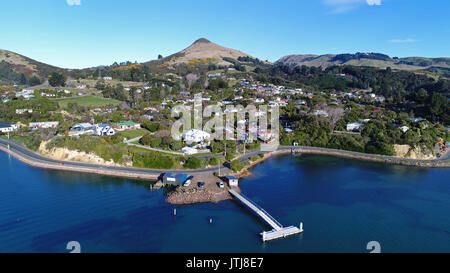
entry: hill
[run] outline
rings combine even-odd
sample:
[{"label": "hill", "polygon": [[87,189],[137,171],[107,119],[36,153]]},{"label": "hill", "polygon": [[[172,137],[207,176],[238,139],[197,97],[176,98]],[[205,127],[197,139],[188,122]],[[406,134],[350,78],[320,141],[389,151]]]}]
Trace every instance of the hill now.
[{"label": "hill", "polygon": [[450,68],[450,58],[436,58],[414,57],[397,58],[397,57],[392,58],[387,55],[379,53],[357,53],[355,54],[337,54],[315,55],[311,54],[301,55],[291,55],[285,56],[279,59],[275,64],[299,65],[314,66],[321,66],[325,68],[334,65],[343,65],[366,66],[381,68],[385,68],[390,67],[394,69],[411,71],[424,70],[433,72],[444,73]]},{"label": "hill", "polygon": [[37,61],[13,52],[5,50],[0,50],[0,80],[5,81],[14,82],[18,82],[22,74],[27,78],[36,77],[43,81],[49,74],[55,71],[70,71],[53,66],[43,63]]},{"label": "hill", "polygon": [[187,48],[177,53],[171,55],[167,57],[161,59],[148,62],[150,64],[176,65],[184,63],[188,64],[209,63],[207,62],[215,63],[219,65],[234,65],[229,59],[236,60],[240,57],[245,57],[254,58],[247,54],[240,51],[224,47],[220,45],[214,43],[204,38],[202,38],[197,40],[191,45]]}]

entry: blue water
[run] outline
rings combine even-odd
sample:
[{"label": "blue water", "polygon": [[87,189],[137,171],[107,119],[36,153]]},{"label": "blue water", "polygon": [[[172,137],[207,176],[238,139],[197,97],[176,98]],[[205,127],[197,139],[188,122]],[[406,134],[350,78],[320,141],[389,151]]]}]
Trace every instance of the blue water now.
[{"label": "blue water", "polygon": [[[252,169],[253,175],[240,181],[243,193],[259,204],[280,222],[285,225],[298,225],[301,220],[304,224],[304,234],[262,244],[259,233],[270,228],[258,218],[234,201],[225,201],[218,204],[201,204],[177,207],[177,216],[172,215],[174,206],[165,203],[163,190],[150,191],[148,182],[85,174],[44,170],[28,166],[2,152],[0,156],[0,252],[68,252],[65,245],[70,241],[79,241],[82,252],[366,252],[367,242],[375,240],[381,243],[381,252],[450,252],[450,169],[427,169],[371,163],[321,156],[285,156],[270,159]],[[213,224],[209,224],[209,218],[213,218]]]}]

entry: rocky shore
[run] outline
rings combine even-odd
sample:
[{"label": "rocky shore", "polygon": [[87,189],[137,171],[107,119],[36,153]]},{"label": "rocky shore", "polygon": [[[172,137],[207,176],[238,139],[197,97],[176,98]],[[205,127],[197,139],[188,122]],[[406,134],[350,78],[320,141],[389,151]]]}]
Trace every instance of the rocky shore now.
[{"label": "rocky shore", "polygon": [[168,194],[166,198],[166,202],[170,204],[178,205],[182,205],[200,203],[217,203],[221,201],[228,200],[232,199],[231,195],[229,194],[227,190],[224,190],[220,192],[203,191],[203,192],[180,193],[175,191]]}]

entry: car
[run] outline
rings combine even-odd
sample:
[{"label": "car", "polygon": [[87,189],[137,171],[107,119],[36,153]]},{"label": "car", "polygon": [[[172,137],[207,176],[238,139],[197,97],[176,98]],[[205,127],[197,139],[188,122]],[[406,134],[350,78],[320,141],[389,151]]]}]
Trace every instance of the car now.
[{"label": "car", "polygon": [[205,183],[203,182],[199,182],[198,185],[200,189],[203,189],[205,185]]},{"label": "car", "polygon": [[218,182],[219,189],[220,188],[224,188],[224,183],[222,182]]},{"label": "car", "polygon": [[185,187],[186,187],[190,186],[191,182],[191,180],[189,179],[185,181],[183,185]]}]

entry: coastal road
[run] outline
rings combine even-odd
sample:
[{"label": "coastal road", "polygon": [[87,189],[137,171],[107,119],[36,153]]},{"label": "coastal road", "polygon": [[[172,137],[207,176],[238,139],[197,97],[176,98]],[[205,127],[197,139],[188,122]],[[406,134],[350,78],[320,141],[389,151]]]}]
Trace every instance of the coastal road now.
[{"label": "coastal road", "polygon": [[[181,173],[185,173],[192,176],[206,174],[211,174],[219,170],[218,167],[196,170],[160,170],[129,167],[111,166],[70,161],[55,160],[41,155],[26,148],[23,144],[0,137],[0,146],[6,150],[9,144],[9,149],[23,159],[29,162],[29,164],[50,169],[70,170],[126,177],[148,177],[150,176],[157,177],[166,172]],[[402,164],[431,167],[450,167],[450,163],[441,161],[447,160],[450,153],[446,154],[443,158],[432,160],[427,160],[405,159],[388,156],[368,154],[341,150],[314,147],[286,146],[279,146],[276,151],[283,151],[287,152],[292,149],[296,149],[301,153],[319,154],[369,160]],[[245,161],[263,152],[259,150],[253,150],[240,157],[240,161]]]},{"label": "coastal road", "polygon": [[59,167],[63,169],[67,167],[72,168],[78,168],[95,173],[99,170],[104,171],[116,172],[124,174],[132,174],[153,175],[158,176],[163,173],[169,172],[178,173],[186,173],[189,175],[199,175],[201,174],[212,173],[219,170],[217,167],[199,170],[194,170],[190,171],[186,170],[181,171],[179,170],[163,170],[145,169],[130,167],[109,166],[105,165],[93,164],[80,162],[68,161],[64,161],[52,159],[41,155],[35,152],[30,150],[20,143],[3,138],[0,138],[0,146],[7,149],[8,145],[10,145],[10,150],[15,153],[27,160],[36,163],[51,165],[54,167]]}]

